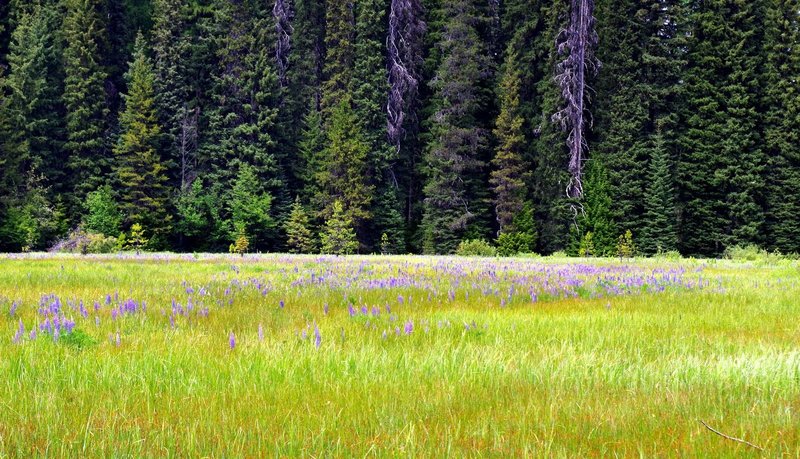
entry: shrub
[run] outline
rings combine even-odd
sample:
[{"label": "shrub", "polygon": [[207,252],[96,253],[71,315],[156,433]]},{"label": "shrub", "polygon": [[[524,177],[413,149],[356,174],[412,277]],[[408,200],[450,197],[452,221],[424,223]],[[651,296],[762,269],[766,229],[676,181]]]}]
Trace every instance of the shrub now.
[{"label": "shrub", "polygon": [[624,234],[619,236],[616,248],[617,256],[624,258],[630,258],[636,255],[636,248],[634,244],[633,239],[632,232],[628,229]]},{"label": "shrub", "polygon": [[83,226],[88,232],[103,234],[108,236],[118,234],[122,221],[122,216],[114,199],[110,186],[105,185],[92,192],[88,193],[84,206],[87,212],[84,216],[84,222]]},{"label": "shrub", "polygon": [[483,239],[472,239],[461,241],[457,249],[456,254],[460,256],[470,256],[493,257],[497,255],[497,249]]},{"label": "shrub", "polygon": [[52,252],[59,252],[89,254],[90,253],[111,253],[118,249],[118,241],[115,237],[87,231],[82,227],[81,226],[69,233],[67,237],[59,241],[49,249]]},{"label": "shrub", "polygon": [[512,233],[501,233],[497,239],[498,249],[498,254],[501,256],[512,256],[524,253],[532,253],[535,245],[535,235],[529,233],[517,232]]},{"label": "shrub", "polygon": [[240,229],[239,234],[236,240],[230,247],[230,252],[238,254],[242,256],[248,251],[249,245],[249,240],[243,229]]},{"label": "shrub", "polygon": [[742,245],[737,245],[726,248],[723,254],[724,258],[736,261],[748,261],[771,262],[778,261],[784,257],[778,252],[772,253],[754,244]]},{"label": "shrub", "polygon": [[145,234],[143,226],[138,223],[136,223],[131,226],[130,234],[127,238],[127,242],[126,249],[134,250],[138,253],[146,247],[149,241],[144,235]]},{"label": "shrub", "polygon": [[593,237],[593,232],[587,232],[581,240],[578,252],[579,257],[590,257],[594,256],[595,252]]},{"label": "shrub", "polygon": [[674,261],[681,260],[682,256],[679,252],[674,250],[663,252],[660,248],[657,253],[652,257],[655,258],[669,260]]}]

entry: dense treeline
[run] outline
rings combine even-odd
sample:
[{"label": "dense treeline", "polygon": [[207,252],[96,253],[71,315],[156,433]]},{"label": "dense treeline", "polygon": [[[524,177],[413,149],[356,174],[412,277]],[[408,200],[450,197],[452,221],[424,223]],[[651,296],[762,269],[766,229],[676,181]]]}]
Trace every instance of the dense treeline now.
[{"label": "dense treeline", "polygon": [[186,251],[223,250],[452,253],[466,239],[495,240],[503,253],[558,251],[602,255],[633,245],[644,254],[677,250],[688,255],[715,255],[735,244],[755,244],[785,253],[800,251],[800,0],[229,0],[11,0],[0,4],[0,251],[45,249],[73,233],[119,238],[117,244]]}]

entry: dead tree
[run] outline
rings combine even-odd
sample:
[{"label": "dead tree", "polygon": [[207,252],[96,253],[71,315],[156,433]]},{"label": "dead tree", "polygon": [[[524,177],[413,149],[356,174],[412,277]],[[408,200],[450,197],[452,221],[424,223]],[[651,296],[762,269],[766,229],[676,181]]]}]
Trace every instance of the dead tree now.
[{"label": "dead tree", "polygon": [[564,131],[568,132],[567,143],[570,152],[569,169],[570,178],[566,191],[568,197],[578,200],[583,196],[582,176],[583,158],[587,146],[586,139],[588,92],[587,77],[596,73],[600,64],[593,54],[598,41],[593,14],[594,0],[570,0],[570,21],[566,28],[561,31],[556,39],[557,53],[565,58],[557,64],[555,79],[560,89],[564,104],[562,109],[553,115],[553,120],[559,123]]},{"label": "dead tree", "polygon": [[414,105],[417,98],[420,77],[419,72],[422,62],[422,39],[425,32],[425,24],[422,19],[422,8],[420,0],[392,0],[389,15],[389,27],[387,40],[388,56],[388,77],[390,88],[387,105],[387,118],[388,136],[391,143],[399,150],[405,131],[407,117],[414,116],[415,109]]},{"label": "dead tree", "polygon": [[291,24],[293,14],[289,0],[275,0],[273,11],[273,16],[275,20],[276,36],[277,34],[275,54],[279,80],[281,87],[285,87],[286,83],[286,76],[291,48],[291,36],[293,32],[293,28]]}]

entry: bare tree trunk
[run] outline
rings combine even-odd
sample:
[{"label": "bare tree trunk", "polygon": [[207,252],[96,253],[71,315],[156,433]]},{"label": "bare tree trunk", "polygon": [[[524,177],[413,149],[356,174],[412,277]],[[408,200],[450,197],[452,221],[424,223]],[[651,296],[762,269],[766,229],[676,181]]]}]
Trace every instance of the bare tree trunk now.
[{"label": "bare tree trunk", "polygon": [[288,0],[275,0],[273,11],[273,16],[275,20],[275,25],[277,37],[275,54],[279,80],[281,87],[286,87],[286,76],[291,48],[291,35],[293,32],[291,21],[293,17],[293,13]]},{"label": "bare tree trunk", "polygon": [[555,80],[560,87],[565,106],[553,116],[553,120],[559,123],[565,131],[569,132],[567,142],[570,152],[569,170],[570,178],[566,191],[568,198],[580,199],[583,195],[582,177],[583,157],[587,144],[585,139],[588,91],[586,82],[587,74],[595,74],[600,65],[594,55],[594,48],[599,40],[594,27],[595,20],[593,16],[594,0],[571,0],[570,23],[558,35],[556,43],[558,54],[567,57],[556,66]]}]

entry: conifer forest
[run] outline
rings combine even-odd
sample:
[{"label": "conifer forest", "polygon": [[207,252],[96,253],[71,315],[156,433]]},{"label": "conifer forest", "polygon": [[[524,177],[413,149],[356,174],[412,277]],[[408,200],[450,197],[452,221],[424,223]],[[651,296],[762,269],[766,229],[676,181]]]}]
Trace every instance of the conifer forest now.
[{"label": "conifer forest", "polygon": [[670,252],[714,258],[733,246],[754,245],[789,255],[800,250],[800,0],[3,0],[0,6],[0,252],[51,250],[87,242],[92,251],[114,246],[186,252],[405,253],[452,254],[464,243],[488,242],[501,253],[616,255],[622,245],[645,255]]}]

